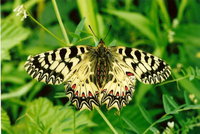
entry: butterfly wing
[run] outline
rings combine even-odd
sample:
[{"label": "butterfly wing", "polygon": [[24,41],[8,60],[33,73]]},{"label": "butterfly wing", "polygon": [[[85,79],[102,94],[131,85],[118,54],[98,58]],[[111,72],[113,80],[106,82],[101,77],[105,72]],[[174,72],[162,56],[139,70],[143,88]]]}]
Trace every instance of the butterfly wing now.
[{"label": "butterfly wing", "polygon": [[101,105],[99,104],[98,95],[98,91],[97,87],[94,83],[94,82],[89,79],[90,75],[93,75],[94,71],[94,69],[91,64],[89,51],[93,48],[85,46],[73,46],[71,47],[66,47],[57,49],[57,50],[45,52],[32,57],[33,56],[30,56],[25,64],[25,68],[29,75],[39,81],[44,82],[48,84],[60,84],[64,83],[65,84],[66,94],[69,98],[72,103],[80,110],[85,109],[93,109],[93,107]]},{"label": "butterfly wing", "polygon": [[56,50],[52,51],[50,51],[36,55],[37,56],[29,56],[27,61],[25,64],[25,69],[28,73],[32,77],[39,81],[44,82],[48,84],[53,84],[58,85],[56,84],[61,84],[70,76],[68,75],[75,66],[80,63],[85,53],[86,54],[88,51],[88,47],[84,46],[73,46],[71,47],[66,47],[60,48]]},{"label": "butterfly wing", "polygon": [[73,69],[72,74],[68,80],[66,86],[65,84],[66,92],[67,96],[71,99],[70,100],[79,110],[86,109],[92,110],[95,107],[100,105],[98,97],[99,95],[99,90],[94,82],[94,81],[95,80],[91,79],[94,75],[94,63],[95,59],[91,59],[90,55],[88,54],[77,66]]},{"label": "butterfly wing", "polygon": [[134,48],[120,47],[111,47],[110,50],[113,54],[119,54],[121,60],[123,60],[128,66],[132,68],[134,74],[138,80],[146,84],[154,84],[159,83],[167,79],[170,75],[170,66],[166,64],[163,60],[153,55],[142,51]]},{"label": "butterfly wing", "polygon": [[100,95],[100,100],[102,104],[106,104],[108,109],[115,108],[120,109],[124,106],[127,105],[132,98],[133,93],[135,88],[135,84],[136,80],[132,70],[128,65],[120,59],[118,55],[113,55],[114,59],[112,63],[110,63],[112,67],[112,68],[109,72],[109,80],[105,86],[104,86]]}]

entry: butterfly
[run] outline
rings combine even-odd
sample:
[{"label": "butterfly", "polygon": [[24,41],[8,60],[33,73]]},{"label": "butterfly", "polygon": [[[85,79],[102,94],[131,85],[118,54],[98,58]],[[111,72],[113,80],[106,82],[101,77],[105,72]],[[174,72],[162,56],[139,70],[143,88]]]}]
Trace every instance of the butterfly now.
[{"label": "butterfly", "polygon": [[143,83],[148,84],[154,84],[162,82],[167,79],[170,75],[170,66],[161,59],[151,54],[145,52],[138,49],[119,46],[106,47],[104,41],[101,39],[96,47],[87,46],[83,45],[59,48],[59,49],[39,54],[35,56],[29,56],[25,64],[25,69],[29,75],[39,81],[55,85],[64,84],[65,86],[66,95],[73,104],[80,110],[87,109],[92,110],[92,109],[101,105],[106,104],[107,109],[115,108],[118,110],[127,105],[130,101],[135,90],[136,79]]}]

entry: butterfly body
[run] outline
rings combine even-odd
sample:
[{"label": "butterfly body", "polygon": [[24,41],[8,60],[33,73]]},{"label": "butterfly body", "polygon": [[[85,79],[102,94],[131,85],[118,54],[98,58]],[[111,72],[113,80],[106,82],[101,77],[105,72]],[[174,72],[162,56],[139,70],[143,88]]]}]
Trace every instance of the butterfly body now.
[{"label": "butterfly body", "polygon": [[108,109],[115,107],[119,110],[124,106],[128,104],[132,97],[133,93],[135,89],[135,85],[136,79],[146,84],[154,84],[159,83],[165,80],[169,77],[170,73],[170,68],[164,61],[157,57],[150,54],[137,49],[124,47],[106,47],[104,42],[101,39],[97,47],[83,46],[84,45],[68,47],[60,48],[56,50],[43,53],[39,54],[35,56],[30,56],[25,64],[25,68],[28,73],[34,78],[39,81],[44,82],[48,84],[65,84],[66,94],[69,98],[72,103],[79,109],[90,109],[90,110],[103,104],[106,104]]}]

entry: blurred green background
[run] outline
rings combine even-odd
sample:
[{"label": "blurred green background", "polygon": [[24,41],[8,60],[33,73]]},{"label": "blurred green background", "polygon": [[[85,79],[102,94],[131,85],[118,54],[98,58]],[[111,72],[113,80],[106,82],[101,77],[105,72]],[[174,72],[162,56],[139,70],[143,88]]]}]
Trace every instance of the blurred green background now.
[{"label": "blurred green background", "polygon": [[[82,44],[95,46],[94,37],[88,27],[89,24],[98,37],[104,38],[111,24],[112,28],[105,41],[106,45],[125,46],[138,48],[162,58],[172,67],[172,75],[166,82],[156,85],[147,85],[137,82],[136,91],[131,102],[119,112],[115,109],[109,111],[103,106],[100,108],[119,134],[147,133],[159,133],[170,134],[175,133],[192,134],[196,134],[200,132],[200,49],[200,0],[95,0],[57,0],[58,8],[69,38],[70,42],[74,45]],[[22,22],[20,16],[17,16],[12,10],[22,3],[32,16],[45,27],[59,38],[65,41],[57,19],[55,13],[52,1],[44,0],[8,0],[10,1],[1,0],[1,6],[1,86],[1,117],[2,133],[9,134],[61,134],[75,133],[79,134],[94,133],[99,134],[104,133],[113,133],[110,128],[101,117],[96,110],[90,111],[76,111],[72,105],[68,102],[68,98],[64,97],[64,89],[63,85],[57,86],[46,85],[32,79],[25,71],[23,66],[28,56],[69,45],[61,42],[53,37],[28,17]]]}]

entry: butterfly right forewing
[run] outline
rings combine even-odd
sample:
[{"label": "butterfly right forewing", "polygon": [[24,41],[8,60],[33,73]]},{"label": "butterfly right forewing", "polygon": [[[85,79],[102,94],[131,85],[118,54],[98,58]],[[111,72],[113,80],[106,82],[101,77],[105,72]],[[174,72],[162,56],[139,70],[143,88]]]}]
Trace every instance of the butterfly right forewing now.
[{"label": "butterfly right forewing", "polygon": [[146,84],[154,84],[159,83],[167,79],[170,75],[171,71],[170,66],[166,64],[163,60],[153,55],[142,51],[138,49],[125,47],[111,47],[110,51],[111,50],[113,54],[115,54],[119,55],[119,59],[120,58],[130,67],[131,67],[134,72],[135,75],[138,80]]}]

